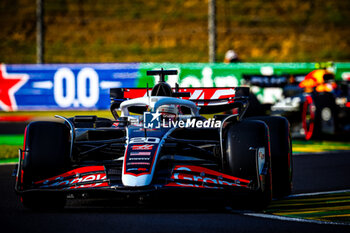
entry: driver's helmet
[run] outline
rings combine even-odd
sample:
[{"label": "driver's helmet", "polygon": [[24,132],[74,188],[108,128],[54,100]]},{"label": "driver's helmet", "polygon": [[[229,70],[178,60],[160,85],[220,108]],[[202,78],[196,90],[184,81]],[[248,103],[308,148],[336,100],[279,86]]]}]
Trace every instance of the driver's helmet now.
[{"label": "driver's helmet", "polygon": [[163,105],[158,108],[158,111],[161,115],[162,119],[169,120],[173,120],[174,122],[178,116],[179,112],[177,106],[173,105]]}]

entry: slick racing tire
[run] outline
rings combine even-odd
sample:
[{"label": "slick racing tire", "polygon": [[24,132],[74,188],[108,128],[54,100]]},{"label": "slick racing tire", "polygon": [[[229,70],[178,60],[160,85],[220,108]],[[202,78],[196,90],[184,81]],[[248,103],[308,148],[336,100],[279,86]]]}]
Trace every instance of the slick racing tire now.
[{"label": "slick racing tire", "polygon": [[[70,147],[69,139],[70,135],[68,127],[64,124],[56,122],[42,122],[33,122],[28,125],[25,132],[24,153],[25,154],[23,164],[23,190],[30,189],[34,181],[35,182],[58,175],[66,171],[69,165],[70,161],[69,155]],[[21,196],[21,200],[24,206],[33,209],[46,209],[63,207],[65,202],[65,196],[54,192],[36,193],[28,193],[24,192]]]},{"label": "slick racing tire", "polygon": [[335,99],[332,93],[325,92],[317,93],[319,92],[311,94],[314,101],[316,109],[315,116],[315,136],[319,137],[320,138],[324,138],[330,135],[334,135],[336,130],[336,106]]},{"label": "slick racing tire", "polygon": [[277,116],[264,116],[260,117],[247,118],[253,120],[260,120],[266,123],[269,129],[271,156],[272,183],[273,197],[275,198],[279,198],[290,195],[292,188],[292,165],[293,167],[292,158],[292,146],[290,134],[290,128],[288,120],[286,118]]},{"label": "slick racing tire", "polygon": [[[245,121],[238,122],[232,125],[228,126],[225,143],[226,145],[226,160],[228,167],[229,173],[236,177],[256,181],[256,183],[259,178],[261,183],[260,189],[245,197],[248,197],[245,204],[248,208],[259,209],[263,209],[267,207],[272,198],[270,155],[268,132],[267,126],[264,122],[251,120],[250,121],[244,120]],[[256,153],[258,148],[265,148],[265,163],[261,177],[257,176]]]},{"label": "slick racing tire", "polygon": [[336,112],[337,110],[334,96],[330,93],[324,92],[319,93],[315,92],[305,97],[305,101],[303,105],[302,112],[302,124],[305,134],[305,140],[314,139],[323,139],[327,136],[335,134],[336,130]]}]

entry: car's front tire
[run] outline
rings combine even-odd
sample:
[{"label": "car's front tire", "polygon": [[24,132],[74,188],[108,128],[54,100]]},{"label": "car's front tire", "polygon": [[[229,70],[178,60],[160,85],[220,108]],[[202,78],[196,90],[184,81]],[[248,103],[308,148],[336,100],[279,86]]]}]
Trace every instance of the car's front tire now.
[{"label": "car's front tire", "polygon": [[42,122],[38,121],[29,124],[26,129],[24,147],[23,173],[22,182],[22,192],[20,196],[22,202],[25,207],[33,209],[54,209],[64,207],[66,197],[60,193],[54,192],[25,192],[29,189],[32,189],[34,182],[38,181],[58,175],[66,171],[70,163],[69,153],[70,149],[69,145],[70,136],[68,127],[64,124],[56,122]]},{"label": "car's front tire", "polygon": [[[225,143],[226,147],[226,151],[225,152],[229,173],[236,177],[255,181],[261,178],[261,185],[260,189],[250,195],[247,195],[247,203],[245,203],[249,208],[262,209],[266,208],[272,199],[270,154],[268,133],[268,129],[265,123],[261,121],[245,120],[228,126]],[[258,177],[257,170],[257,148],[265,148],[265,162],[263,172],[261,177]]]},{"label": "car's front tire", "polygon": [[260,120],[264,122],[269,128],[271,155],[272,184],[274,198],[279,198],[290,195],[292,188],[292,174],[293,170],[292,168],[293,164],[292,159],[292,144],[290,134],[290,129],[288,120],[286,118],[277,116],[262,116],[260,117],[247,118],[254,120]]}]

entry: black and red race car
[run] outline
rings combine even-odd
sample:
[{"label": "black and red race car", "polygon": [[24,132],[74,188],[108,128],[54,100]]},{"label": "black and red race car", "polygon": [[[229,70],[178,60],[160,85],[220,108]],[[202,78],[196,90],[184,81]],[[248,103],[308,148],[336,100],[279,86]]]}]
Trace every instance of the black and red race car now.
[{"label": "black and red race car", "polygon": [[[111,89],[110,94],[112,102],[111,109],[115,121],[94,116],[78,116],[68,119],[57,115],[63,122],[47,122],[39,121],[30,123],[25,130],[24,149],[19,151],[19,159],[15,189],[25,207],[36,209],[49,208],[60,208],[64,206],[68,195],[75,198],[90,196],[108,197],[112,196],[125,197],[157,194],[166,195],[176,192],[182,194],[195,192],[199,196],[222,194],[231,203],[240,203],[244,199],[255,208],[265,208],[273,197],[283,197],[291,192],[292,178],[291,143],[288,120],[282,117],[257,117],[244,119],[243,117],[249,103],[249,88],[171,88],[164,80],[164,76],[177,73],[173,70],[148,71],[148,75],[160,75],[160,81],[150,90],[146,88],[123,88]],[[236,114],[213,115],[208,119],[200,114],[212,114],[227,111],[235,108]],[[183,199],[187,195],[178,195]]]},{"label": "black and red race car", "polygon": [[[291,125],[291,133],[293,138],[302,138],[307,140],[314,139],[321,140],[328,139],[335,140],[333,139],[349,140],[350,124],[350,80],[343,80],[335,79],[334,72],[335,67],[333,63],[316,63],[315,70],[307,74],[300,73],[275,75],[266,76],[262,75],[243,75],[245,85],[249,85],[256,94],[251,94],[250,106],[247,111],[246,116],[263,115],[276,115],[286,117]],[[262,93],[271,93],[264,96],[257,96]]]}]

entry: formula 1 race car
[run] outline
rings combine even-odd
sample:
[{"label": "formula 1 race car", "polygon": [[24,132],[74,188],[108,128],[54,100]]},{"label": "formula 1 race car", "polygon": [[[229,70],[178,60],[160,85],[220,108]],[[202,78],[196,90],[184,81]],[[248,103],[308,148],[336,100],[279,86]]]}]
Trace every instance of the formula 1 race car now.
[{"label": "formula 1 race car", "polygon": [[[318,68],[307,74],[286,74],[265,76],[263,75],[243,75],[245,85],[249,85],[256,95],[251,94],[250,106],[247,111],[246,116],[261,115],[274,115],[283,116],[287,118],[291,125],[291,133],[293,138],[316,139],[331,139],[340,138],[343,140],[349,138],[350,126],[350,79],[336,80],[333,72],[334,68],[332,63],[318,63],[314,66]],[[266,96],[259,95],[266,92]]]},{"label": "formula 1 race car", "polygon": [[[306,140],[313,139],[331,139],[340,138],[344,139],[348,138],[350,127],[349,119],[350,115],[350,85],[348,81],[338,82],[334,82],[334,76],[330,74],[326,74],[322,76],[325,80],[318,84],[313,84],[309,91],[307,88],[301,87],[304,82],[309,82],[308,76],[314,72],[322,71],[324,70],[315,70],[305,77],[305,79],[297,85],[289,85],[284,88],[283,93],[283,97],[271,107],[271,114],[284,116],[289,120],[292,126],[292,135],[302,135]],[[329,90],[324,90],[328,87],[329,85]]]},{"label": "formula 1 race car", "polygon": [[[68,119],[57,115],[63,122],[47,122],[39,121],[30,123],[25,130],[24,149],[19,151],[19,159],[15,189],[19,195],[24,206],[33,209],[60,208],[64,206],[68,195],[71,199],[89,195],[105,197],[116,196],[125,197],[157,194],[166,195],[176,192],[182,194],[195,192],[199,196],[222,194],[232,204],[242,202],[243,198],[250,207],[257,208],[265,208],[273,197],[281,197],[290,194],[292,182],[291,142],[288,121],[282,117],[266,117],[242,118],[248,105],[249,87],[235,88],[171,88],[164,80],[165,75],[177,74],[176,70],[161,70],[147,71],[147,75],[160,75],[160,81],[150,90],[146,88],[118,88],[110,90],[111,108],[115,121],[94,116],[78,116]],[[236,114],[216,115],[208,119],[201,115],[224,112],[236,108]],[[178,195],[183,199],[187,195]]]}]

